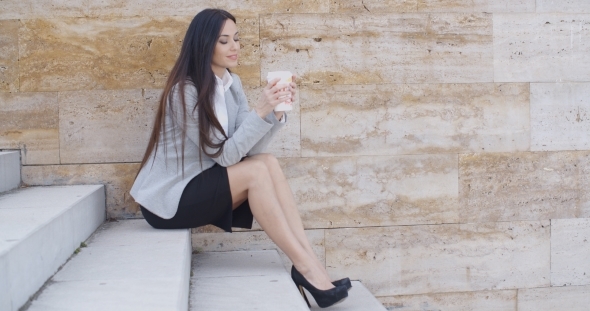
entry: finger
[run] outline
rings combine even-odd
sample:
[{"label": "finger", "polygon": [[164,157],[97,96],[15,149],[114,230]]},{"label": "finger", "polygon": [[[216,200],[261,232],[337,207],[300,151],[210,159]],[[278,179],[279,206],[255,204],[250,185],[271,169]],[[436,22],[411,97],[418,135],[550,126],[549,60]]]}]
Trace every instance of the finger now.
[{"label": "finger", "polygon": [[286,96],[281,99],[281,101],[289,103],[292,103],[293,102],[293,98],[292,98],[291,94],[290,94]]},{"label": "finger", "polygon": [[286,86],[284,85],[275,84],[270,90],[270,92],[274,94],[275,93],[283,91],[283,89],[288,89],[289,87],[289,85]]},{"label": "finger", "polygon": [[283,91],[281,92],[277,92],[273,94],[272,95],[269,99],[269,103],[270,102],[274,104],[277,104],[290,99],[291,95],[291,92],[289,91]]},{"label": "finger", "polygon": [[297,89],[297,85],[294,83],[290,83],[290,87],[289,89],[291,92],[293,96],[295,96]]},{"label": "finger", "polygon": [[273,88],[280,80],[280,78],[275,78],[273,79],[268,82],[266,87],[269,89]]},{"label": "finger", "polygon": [[277,98],[284,98],[288,97],[293,93],[290,91],[280,91],[282,92],[278,92],[274,94],[276,97]]},{"label": "finger", "polygon": [[275,98],[282,96],[290,94],[291,92],[289,88],[278,89],[274,89],[274,88],[267,91],[267,95],[270,97]]},{"label": "finger", "polygon": [[266,101],[269,102],[273,101],[280,96],[281,96],[279,91],[276,87],[276,86],[269,89],[265,89],[263,92],[265,98],[266,96]]}]

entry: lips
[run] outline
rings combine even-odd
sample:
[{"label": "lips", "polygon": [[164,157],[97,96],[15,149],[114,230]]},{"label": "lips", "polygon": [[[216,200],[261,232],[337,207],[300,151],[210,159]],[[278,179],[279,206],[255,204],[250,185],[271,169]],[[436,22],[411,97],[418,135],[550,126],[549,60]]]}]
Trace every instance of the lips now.
[{"label": "lips", "polygon": [[232,60],[237,60],[238,56],[237,53],[236,55],[232,55],[228,56],[227,57]]}]

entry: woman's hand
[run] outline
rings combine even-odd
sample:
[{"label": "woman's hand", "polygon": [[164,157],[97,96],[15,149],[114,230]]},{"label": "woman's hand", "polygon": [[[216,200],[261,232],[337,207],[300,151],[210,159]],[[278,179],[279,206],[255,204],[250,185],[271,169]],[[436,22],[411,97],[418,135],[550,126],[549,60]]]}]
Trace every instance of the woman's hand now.
[{"label": "woman's hand", "polygon": [[[295,102],[297,86],[296,83],[296,75],[293,75],[292,78],[292,82],[288,85],[290,86],[291,96],[287,99],[284,101],[291,103]],[[283,117],[284,112],[282,111],[275,111],[275,118],[276,116],[277,120],[281,120]]]},{"label": "woman's hand", "polygon": [[268,83],[264,88],[259,100],[259,102],[255,109],[256,113],[262,118],[263,118],[273,111],[275,107],[279,104],[284,101],[290,102],[294,96],[294,91],[292,90],[294,83],[292,82],[283,90],[281,90],[279,85],[276,84],[280,81],[280,78],[275,78]]}]

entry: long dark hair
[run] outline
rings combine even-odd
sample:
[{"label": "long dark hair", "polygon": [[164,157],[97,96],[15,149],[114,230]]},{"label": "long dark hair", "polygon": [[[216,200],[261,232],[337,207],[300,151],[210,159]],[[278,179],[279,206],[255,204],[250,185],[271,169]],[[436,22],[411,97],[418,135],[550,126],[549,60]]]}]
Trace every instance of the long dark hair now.
[{"label": "long dark hair", "polygon": [[[236,23],[235,17],[228,12],[220,9],[205,9],[197,14],[192,21],[188,29],[178,58],[169,76],[162,94],[150,139],[140,166],[140,170],[153,154],[154,157],[161,139],[165,142],[166,137],[161,133],[165,127],[166,105],[171,115],[175,123],[179,124],[181,129],[181,140],[182,168],[184,172],[184,143],[186,135],[186,125],[187,107],[184,93],[185,83],[193,83],[196,87],[198,96],[196,105],[191,113],[197,109],[199,129],[199,144],[200,150],[210,157],[218,157],[222,152],[227,135],[224,131],[214,112],[214,99],[216,83],[216,79],[211,66],[214,52],[217,42],[225,23],[229,19]],[[182,111],[182,121],[173,118],[178,114],[174,114],[173,92],[180,95]],[[224,139],[217,143],[212,140],[210,134],[213,127],[223,135]],[[213,154],[207,151],[206,147],[216,150]],[[175,146],[176,151],[178,155],[178,147]]]}]

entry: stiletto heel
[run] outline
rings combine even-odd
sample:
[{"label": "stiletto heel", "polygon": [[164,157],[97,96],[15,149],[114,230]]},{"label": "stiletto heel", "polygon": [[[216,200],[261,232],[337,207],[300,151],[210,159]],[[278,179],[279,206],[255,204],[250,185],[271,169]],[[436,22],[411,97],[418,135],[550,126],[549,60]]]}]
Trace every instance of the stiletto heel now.
[{"label": "stiletto heel", "polygon": [[314,298],[316,302],[320,308],[325,308],[333,305],[340,302],[348,297],[348,292],[346,286],[336,286],[333,288],[326,290],[319,290],[306,280],[304,276],[293,266],[291,270],[291,276],[294,282],[298,287],[309,306],[310,305],[304,293],[303,288],[305,288]]},{"label": "stiletto heel", "polygon": [[307,304],[310,309],[311,307],[311,306],[307,298],[302,286],[301,285],[297,285],[298,288],[302,296]]}]

